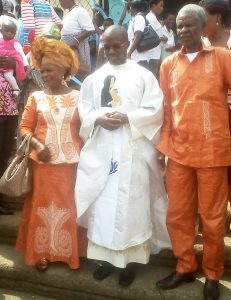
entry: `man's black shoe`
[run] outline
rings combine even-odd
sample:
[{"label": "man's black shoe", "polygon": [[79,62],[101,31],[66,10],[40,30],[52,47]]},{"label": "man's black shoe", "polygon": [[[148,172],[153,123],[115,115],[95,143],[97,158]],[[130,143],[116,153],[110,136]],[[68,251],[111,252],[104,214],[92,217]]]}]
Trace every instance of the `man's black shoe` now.
[{"label": "man's black shoe", "polygon": [[126,268],[125,268],[120,271],[119,280],[119,285],[126,287],[130,285],[134,280],[136,275],[136,271],[135,264],[133,263],[129,264],[128,264]]},{"label": "man's black shoe", "polygon": [[187,273],[183,274],[178,272],[175,272],[173,273],[167,277],[157,282],[156,281],[156,286],[161,289],[172,289],[176,288],[185,282],[188,283],[195,281],[195,273]]},{"label": "man's black shoe", "polygon": [[93,274],[94,279],[99,280],[99,281],[105,279],[107,277],[113,272],[114,268],[110,263],[104,262]]},{"label": "man's black shoe", "polygon": [[207,300],[215,300],[219,299],[220,294],[219,281],[212,280],[208,279],[206,279],[206,280],[203,291],[204,299]]}]

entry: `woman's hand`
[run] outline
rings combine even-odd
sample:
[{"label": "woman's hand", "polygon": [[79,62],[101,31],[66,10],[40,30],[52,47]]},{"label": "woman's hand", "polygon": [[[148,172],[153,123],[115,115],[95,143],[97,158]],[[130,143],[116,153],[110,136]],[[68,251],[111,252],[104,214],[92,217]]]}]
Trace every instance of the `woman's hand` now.
[{"label": "woman's hand", "polygon": [[46,146],[42,143],[38,141],[35,137],[32,137],[31,142],[31,146],[36,150],[38,159],[42,162],[45,163],[49,162],[51,159],[51,155],[49,150],[47,146]]},{"label": "woman's hand", "polygon": [[71,44],[70,43],[70,47],[74,49],[77,48],[78,48],[79,44],[87,38],[93,33],[95,32],[93,31],[89,31],[83,30],[82,32],[77,35],[73,37],[73,40]]},{"label": "woman's hand", "polygon": [[0,67],[10,68],[11,69],[15,69],[16,63],[15,64],[15,59],[13,57],[5,56],[0,56]]},{"label": "woman's hand", "polygon": [[77,38],[74,38],[72,42],[71,41],[70,46],[73,50],[74,49],[78,48],[80,42],[79,42]]},{"label": "woman's hand", "polygon": [[38,159],[42,162],[45,163],[49,162],[51,159],[51,155],[49,150],[48,147],[43,145],[42,149],[41,147],[37,154]]}]

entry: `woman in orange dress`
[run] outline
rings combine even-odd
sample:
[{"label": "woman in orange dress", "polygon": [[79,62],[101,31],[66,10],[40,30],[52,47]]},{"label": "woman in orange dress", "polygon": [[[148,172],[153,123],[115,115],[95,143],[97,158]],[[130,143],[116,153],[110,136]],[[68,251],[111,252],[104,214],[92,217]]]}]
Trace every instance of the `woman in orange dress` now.
[{"label": "woman in orange dress", "polygon": [[45,270],[50,262],[59,261],[67,263],[71,269],[79,268],[79,254],[77,235],[76,212],[74,197],[74,188],[79,154],[82,142],[79,136],[79,129],[80,123],[77,106],[79,92],[66,87],[63,83],[69,76],[77,73],[78,62],[73,51],[61,41],[38,37],[32,45],[32,58],[34,66],[41,70],[41,76],[47,86],[47,90],[34,92],[27,101],[20,126],[20,131],[22,138],[29,133],[33,134],[31,145],[31,154],[33,174],[33,191],[27,195],[25,202],[16,245],[17,250],[25,252],[25,264],[34,265],[41,270]]}]

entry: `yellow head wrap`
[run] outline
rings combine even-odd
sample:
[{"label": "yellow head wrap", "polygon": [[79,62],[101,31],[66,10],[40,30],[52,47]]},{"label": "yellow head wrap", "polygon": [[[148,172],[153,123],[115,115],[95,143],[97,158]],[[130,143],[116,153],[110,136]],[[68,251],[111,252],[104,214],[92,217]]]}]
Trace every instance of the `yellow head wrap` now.
[{"label": "yellow head wrap", "polygon": [[40,36],[38,36],[35,40],[32,45],[31,51],[32,57],[32,62],[35,68],[40,69],[42,64],[43,63],[48,63],[58,65],[63,67],[67,70],[70,71],[70,75],[74,75],[78,72],[79,62],[73,50],[67,45],[61,41]]}]

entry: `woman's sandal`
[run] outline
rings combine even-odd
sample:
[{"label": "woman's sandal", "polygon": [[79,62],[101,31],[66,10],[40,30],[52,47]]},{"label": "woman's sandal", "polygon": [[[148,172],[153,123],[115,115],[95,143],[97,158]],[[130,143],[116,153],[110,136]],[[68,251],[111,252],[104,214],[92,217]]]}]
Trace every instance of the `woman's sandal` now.
[{"label": "woman's sandal", "polygon": [[35,264],[37,265],[35,265],[38,270],[40,271],[44,271],[48,268],[49,262],[46,258],[42,258]]}]

